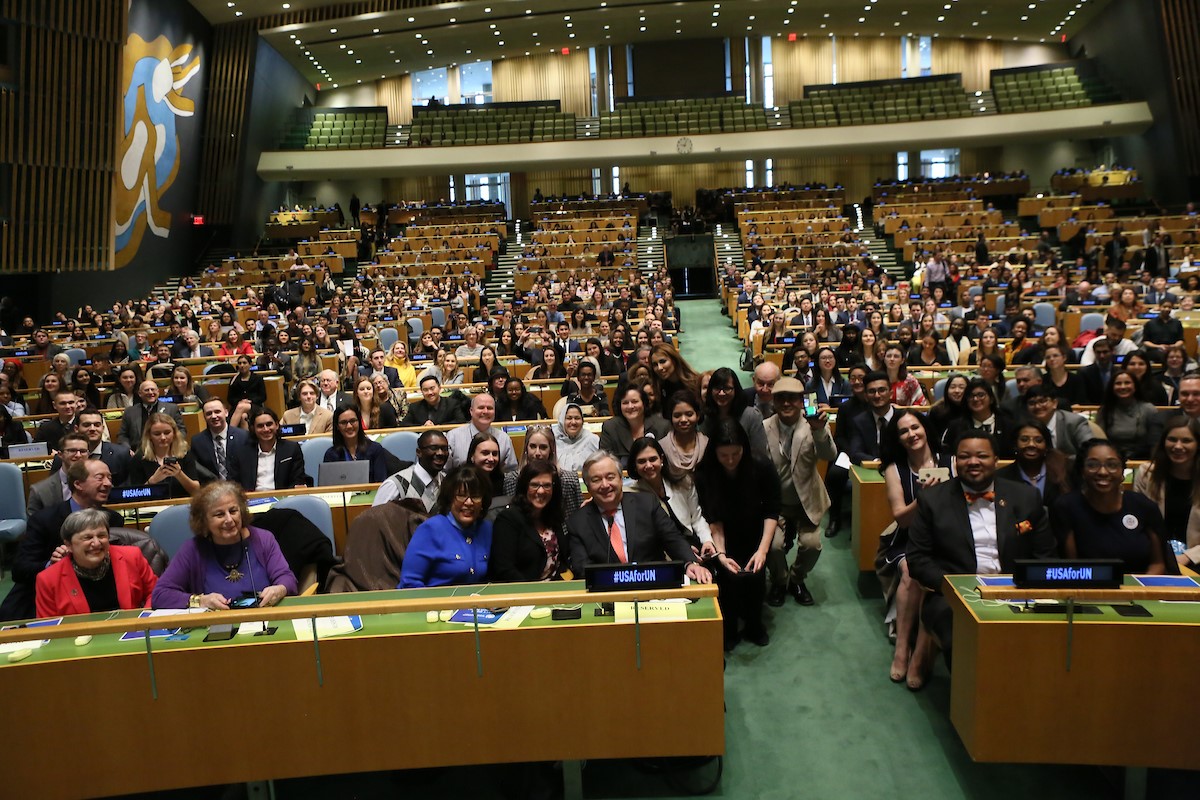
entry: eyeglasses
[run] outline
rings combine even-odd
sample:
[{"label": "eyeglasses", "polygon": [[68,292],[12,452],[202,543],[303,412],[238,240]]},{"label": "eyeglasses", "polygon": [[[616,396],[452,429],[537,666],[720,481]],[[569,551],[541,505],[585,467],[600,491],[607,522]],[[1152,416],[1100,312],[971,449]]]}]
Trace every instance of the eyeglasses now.
[{"label": "eyeglasses", "polygon": [[83,455],[88,454],[89,450],[85,448],[65,448],[63,452],[67,454],[78,455]]},{"label": "eyeglasses", "polygon": [[343,419],[338,421],[338,426],[358,426],[358,419]]},{"label": "eyeglasses", "polygon": [[553,492],[553,483],[533,483],[531,482],[528,487],[531,491],[546,492]]},{"label": "eyeglasses", "polygon": [[447,445],[426,445],[419,449],[430,452],[448,452],[449,449]]},{"label": "eyeglasses", "polygon": [[1084,467],[1087,471],[1096,472],[1100,471],[1115,472],[1123,471],[1123,467],[1120,461],[1115,460],[1103,461],[1093,460],[1089,459],[1084,462]]}]

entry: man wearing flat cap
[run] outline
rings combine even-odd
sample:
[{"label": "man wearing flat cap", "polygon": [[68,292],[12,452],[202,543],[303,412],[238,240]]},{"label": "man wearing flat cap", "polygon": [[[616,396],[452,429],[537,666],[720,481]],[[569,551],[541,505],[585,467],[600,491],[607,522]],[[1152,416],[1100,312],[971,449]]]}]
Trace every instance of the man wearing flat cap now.
[{"label": "man wearing flat cap", "polygon": [[[812,605],[815,601],[805,583],[819,557],[821,548],[819,526],[830,505],[829,497],[817,468],[818,459],[833,461],[838,455],[827,423],[827,413],[823,408],[814,416],[804,416],[804,385],[794,378],[784,376],[775,383],[772,395],[775,414],[764,421],[769,455],[781,481],[783,524],[778,527],[768,555],[768,581],[767,604],[781,606],[789,592],[800,605]],[[794,538],[797,550],[791,569],[787,568],[787,547]]]}]

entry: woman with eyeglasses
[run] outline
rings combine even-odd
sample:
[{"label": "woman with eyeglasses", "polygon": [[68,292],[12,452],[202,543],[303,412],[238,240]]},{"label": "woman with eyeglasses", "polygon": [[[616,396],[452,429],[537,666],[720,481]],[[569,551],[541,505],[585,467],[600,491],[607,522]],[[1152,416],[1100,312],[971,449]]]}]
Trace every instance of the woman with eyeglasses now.
[{"label": "woman with eyeglasses", "polygon": [[950,422],[943,441],[954,442],[967,429],[984,429],[995,437],[998,457],[1004,459],[1012,459],[1014,454],[1013,439],[1015,420],[1012,414],[998,404],[995,396],[988,384],[983,378],[975,377],[969,380],[964,398],[967,414]]},{"label": "woman with eyeglasses", "polygon": [[342,461],[359,461],[364,460],[370,462],[369,475],[369,482],[379,483],[387,479],[390,474],[383,446],[366,437],[362,424],[362,420],[358,409],[350,404],[337,407],[333,416],[332,446],[324,453],[323,462],[328,463]]},{"label": "woman with eyeglasses", "polygon": [[996,471],[998,477],[1029,484],[1039,492],[1045,506],[1052,507],[1059,497],[1070,492],[1073,488],[1069,474],[1067,456],[1060,450],[1053,447],[1051,433],[1045,424],[1035,419],[1026,419],[1017,426],[1015,433],[1016,452],[1013,463]]},{"label": "woman with eyeglasses", "polygon": [[405,552],[398,589],[487,583],[493,536],[493,523],[484,517],[492,501],[491,481],[472,464],[462,464],[450,471],[442,481],[435,508],[436,513],[415,530]]},{"label": "woman with eyeglasses", "polygon": [[1059,540],[1062,554],[1067,559],[1090,559],[1113,558],[1122,560],[1126,574],[1151,574],[1178,573],[1177,563],[1169,548],[1163,517],[1154,501],[1138,493],[1123,491],[1125,459],[1120,450],[1106,440],[1094,439],[1082,445],[1075,464],[1080,489],[1058,499],[1051,509],[1051,525]]},{"label": "woman with eyeglasses", "polygon": [[511,504],[500,512],[494,521],[492,549],[489,566],[489,580],[500,582],[525,582],[560,580],[567,565],[567,552],[564,539],[564,511],[562,478],[552,462],[544,459],[526,462],[517,475]]}]

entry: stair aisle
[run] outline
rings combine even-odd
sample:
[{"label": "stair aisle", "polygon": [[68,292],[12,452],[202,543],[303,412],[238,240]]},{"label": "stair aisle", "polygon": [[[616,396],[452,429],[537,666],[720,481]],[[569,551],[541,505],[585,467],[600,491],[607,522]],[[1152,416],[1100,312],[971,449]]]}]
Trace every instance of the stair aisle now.
[{"label": "stair aisle", "polygon": [[497,265],[488,276],[484,287],[485,297],[492,302],[498,295],[508,300],[512,298],[514,287],[514,277],[523,247],[525,232],[529,230],[528,224],[518,220],[514,220],[507,235],[505,251],[497,257]]}]

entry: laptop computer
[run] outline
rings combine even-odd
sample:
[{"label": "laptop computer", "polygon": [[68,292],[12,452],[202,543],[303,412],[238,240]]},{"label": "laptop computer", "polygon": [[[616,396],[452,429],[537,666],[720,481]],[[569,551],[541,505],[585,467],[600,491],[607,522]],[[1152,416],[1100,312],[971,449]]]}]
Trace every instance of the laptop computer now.
[{"label": "laptop computer", "polygon": [[366,461],[340,461],[336,462],[324,462],[319,465],[317,485],[321,487],[370,483],[370,463]]}]

